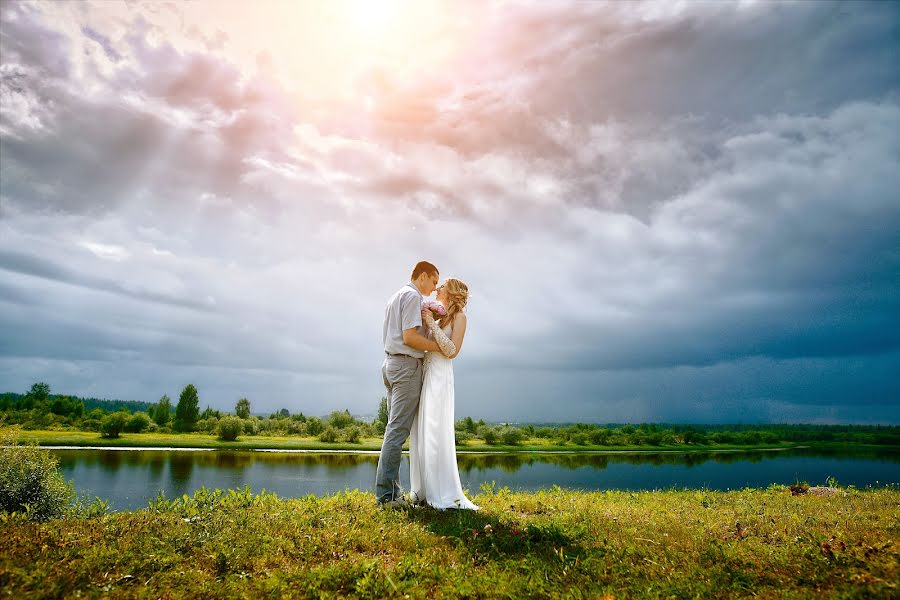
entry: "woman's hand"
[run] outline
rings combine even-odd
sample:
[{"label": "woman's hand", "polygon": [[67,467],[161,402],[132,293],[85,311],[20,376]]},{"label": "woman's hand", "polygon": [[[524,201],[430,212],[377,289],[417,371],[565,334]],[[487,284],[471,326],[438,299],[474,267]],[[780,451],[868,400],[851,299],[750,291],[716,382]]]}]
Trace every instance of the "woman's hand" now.
[{"label": "woman's hand", "polygon": [[430,326],[434,322],[434,318],[433,314],[430,310],[424,309],[422,312],[422,319],[426,326]]}]

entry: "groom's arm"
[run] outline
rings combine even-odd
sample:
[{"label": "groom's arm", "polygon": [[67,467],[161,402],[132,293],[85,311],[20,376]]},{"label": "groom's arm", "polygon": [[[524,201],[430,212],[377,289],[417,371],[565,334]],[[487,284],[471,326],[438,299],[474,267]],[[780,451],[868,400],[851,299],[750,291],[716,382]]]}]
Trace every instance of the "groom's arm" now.
[{"label": "groom's arm", "polygon": [[402,335],[404,343],[414,349],[422,351],[436,352],[440,352],[440,347],[436,342],[421,335],[417,327],[415,327],[404,330]]}]

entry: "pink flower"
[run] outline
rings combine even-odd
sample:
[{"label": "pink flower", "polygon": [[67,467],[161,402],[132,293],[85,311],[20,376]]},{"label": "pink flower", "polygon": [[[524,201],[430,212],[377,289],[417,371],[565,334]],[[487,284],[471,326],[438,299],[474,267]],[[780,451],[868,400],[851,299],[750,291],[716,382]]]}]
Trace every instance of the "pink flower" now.
[{"label": "pink flower", "polygon": [[430,310],[436,316],[445,316],[447,313],[445,307],[440,303],[435,301],[429,300],[424,300],[422,306],[423,310],[424,309]]}]

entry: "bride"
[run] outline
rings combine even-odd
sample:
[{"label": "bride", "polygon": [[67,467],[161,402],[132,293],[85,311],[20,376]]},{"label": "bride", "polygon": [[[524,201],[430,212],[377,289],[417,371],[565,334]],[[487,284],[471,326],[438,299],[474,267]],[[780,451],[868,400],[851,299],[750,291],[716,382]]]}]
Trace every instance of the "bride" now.
[{"label": "bride", "polygon": [[449,278],[437,290],[437,299],[446,309],[446,315],[436,322],[430,310],[423,311],[423,320],[432,335],[441,348],[441,353],[429,352],[425,356],[423,384],[418,411],[410,432],[410,480],[412,503],[417,504],[425,503],[437,509],[454,508],[476,510],[480,509],[463,494],[456,459],[454,425],[454,379],[452,361],[460,352],[466,329],[466,316],[463,311],[468,299],[468,287],[459,279]]}]

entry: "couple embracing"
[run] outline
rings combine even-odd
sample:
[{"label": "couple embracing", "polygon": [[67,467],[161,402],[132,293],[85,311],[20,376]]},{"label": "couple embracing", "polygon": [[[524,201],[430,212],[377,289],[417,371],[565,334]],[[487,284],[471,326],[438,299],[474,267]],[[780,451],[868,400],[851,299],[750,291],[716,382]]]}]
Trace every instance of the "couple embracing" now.
[{"label": "couple embracing", "polygon": [[[388,508],[405,508],[410,504],[431,506],[435,508],[479,509],[463,494],[456,461],[454,425],[454,381],[452,363],[462,346],[466,327],[465,307],[468,299],[468,287],[458,279],[448,278],[439,286],[439,271],[432,263],[422,261],[414,267],[410,282],[391,296],[385,311],[383,333],[385,357],[382,372],[387,392],[389,416],[376,474],[376,497],[379,505]],[[402,447],[408,436],[410,441],[410,500],[403,497],[399,479]],[[423,301],[435,291],[438,306]],[[439,313],[436,319],[431,306]]]}]

